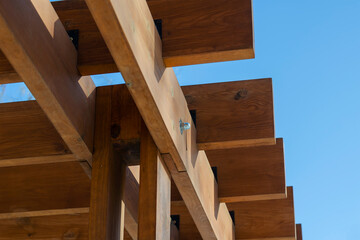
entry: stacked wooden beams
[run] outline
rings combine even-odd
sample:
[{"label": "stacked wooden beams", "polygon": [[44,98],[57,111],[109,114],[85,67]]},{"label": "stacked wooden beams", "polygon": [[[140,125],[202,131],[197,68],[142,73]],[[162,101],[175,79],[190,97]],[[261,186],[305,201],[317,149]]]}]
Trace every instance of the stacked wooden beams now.
[{"label": "stacked wooden beams", "polygon": [[[176,66],[220,61],[224,61],[253,58],[254,52],[252,17],[252,0],[227,0],[215,1],[209,0],[193,1],[189,0],[185,1],[172,0],[171,4],[166,0],[148,0],[149,8],[154,19],[161,20],[161,27],[163,47],[162,52],[166,66]],[[89,75],[114,72],[119,71],[109,50],[84,0],[52,2],[52,4],[66,30],[78,30],[77,44],[78,48],[78,69],[82,75]],[[16,73],[4,55],[0,53],[0,75]],[[8,78],[8,83],[20,81],[18,77]]]},{"label": "stacked wooden beams", "polygon": [[[301,226],[295,227],[292,188],[286,188],[282,139],[275,139],[271,78],[258,80],[180,87],[171,66],[250,58],[254,56],[253,45],[251,0],[192,1],[164,0],[119,0],[115,2],[110,0],[63,1],[51,4],[48,0],[25,1],[15,0],[10,3],[0,2],[0,83],[25,82],[38,101],[0,104],[0,123],[8,127],[0,129],[0,181],[0,239],[52,238],[59,239],[120,239],[124,236],[133,239],[289,239],[301,238]],[[98,73],[113,72],[120,70],[127,85],[97,88],[95,117],[95,88],[90,78],[80,76]],[[181,122],[189,122],[192,127],[183,133]],[[72,33],[72,43],[65,30],[80,30]],[[177,216],[170,223],[170,214]],[[137,168],[132,165],[140,165],[140,176]]]}]

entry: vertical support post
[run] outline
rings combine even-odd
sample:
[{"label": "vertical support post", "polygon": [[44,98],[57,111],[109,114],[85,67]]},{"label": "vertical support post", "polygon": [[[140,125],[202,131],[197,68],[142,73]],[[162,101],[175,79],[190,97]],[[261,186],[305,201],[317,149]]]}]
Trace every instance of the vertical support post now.
[{"label": "vertical support post", "polygon": [[124,205],[123,200],[126,171],[126,166],[121,159],[115,159],[111,136],[111,113],[112,87],[98,88],[96,100],[96,115],[93,164],[91,190],[90,210],[89,223],[89,240],[116,240],[123,239],[124,233]]},{"label": "vertical support post", "polygon": [[158,150],[149,132],[144,123],[142,124],[141,131],[140,154],[140,182],[139,205],[139,213],[138,232],[139,240],[170,240],[170,228],[171,220],[170,216],[171,194],[171,185],[170,176],[162,160]]}]

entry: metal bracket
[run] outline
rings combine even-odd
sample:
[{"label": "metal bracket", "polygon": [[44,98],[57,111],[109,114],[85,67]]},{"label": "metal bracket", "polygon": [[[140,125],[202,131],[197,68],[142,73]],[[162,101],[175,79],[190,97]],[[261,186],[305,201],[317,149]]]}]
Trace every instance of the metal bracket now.
[{"label": "metal bracket", "polygon": [[182,135],[184,131],[189,130],[191,128],[191,124],[186,122],[184,122],[180,119],[179,123],[180,125],[180,129],[181,135]]}]

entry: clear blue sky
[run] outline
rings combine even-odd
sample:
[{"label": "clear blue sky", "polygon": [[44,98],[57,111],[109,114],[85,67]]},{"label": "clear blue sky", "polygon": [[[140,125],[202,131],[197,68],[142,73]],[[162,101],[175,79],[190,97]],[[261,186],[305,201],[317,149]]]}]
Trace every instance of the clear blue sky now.
[{"label": "clear blue sky", "polygon": [[[294,186],[296,217],[296,221],[303,224],[303,234],[305,240],[359,240],[360,217],[360,93],[360,0],[312,0],[293,1],[285,0],[254,0],[255,60],[248,60],[183,67],[174,69],[181,85],[196,84],[273,77],[276,137],[284,137],[287,185]],[[13,101],[30,97],[21,83],[6,87],[5,91],[0,90],[0,101]],[[94,77],[98,85],[119,82],[119,74],[109,74],[111,75]]]}]

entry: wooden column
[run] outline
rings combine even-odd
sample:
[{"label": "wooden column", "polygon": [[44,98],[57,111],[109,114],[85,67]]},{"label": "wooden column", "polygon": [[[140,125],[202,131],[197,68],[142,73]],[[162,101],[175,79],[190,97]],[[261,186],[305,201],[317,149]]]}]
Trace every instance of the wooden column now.
[{"label": "wooden column", "polygon": [[96,118],[95,133],[93,166],[92,173],[91,196],[90,206],[89,227],[89,240],[114,240],[123,239],[124,231],[124,205],[123,201],[124,187],[126,172],[126,166],[121,159],[115,158],[111,138],[111,98],[112,88],[101,88],[97,91],[96,106]]},{"label": "wooden column", "polygon": [[161,159],[161,157],[155,144],[149,132],[144,123],[142,126],[140,156],[140,183],[139,206],[139,215],[138,232],[139,240],[170,240],[170,223],[171,225],[170,213],[171,185],[170,176],[166,168]]}]

